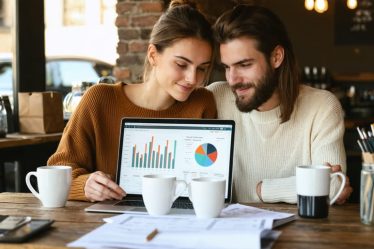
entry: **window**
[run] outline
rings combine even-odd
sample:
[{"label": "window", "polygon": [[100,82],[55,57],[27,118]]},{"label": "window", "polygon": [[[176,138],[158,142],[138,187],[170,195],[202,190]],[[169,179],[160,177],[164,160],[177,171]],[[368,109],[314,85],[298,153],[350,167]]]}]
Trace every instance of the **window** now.
[{"label": "window", "polygon": [[0,93],[3,95],[12,95],[12,69],[11,62],[1,62],[0,60]]},{"label": "window", "polygon": [[65,26],[75,26],[84,25],[85,23],[85,0],[64,0],[63,18],[63,22]]},{"label": "window", "polygon": [[4,0],[0,0],[0,26],[4,26],[5,12],[4,4]]},{"label": "window", "polygon": [[100,20],[100,23],[103,24],[114,25],[115,20],[116,16],[115,6],[117,1],[115,0],[101,0]]}]

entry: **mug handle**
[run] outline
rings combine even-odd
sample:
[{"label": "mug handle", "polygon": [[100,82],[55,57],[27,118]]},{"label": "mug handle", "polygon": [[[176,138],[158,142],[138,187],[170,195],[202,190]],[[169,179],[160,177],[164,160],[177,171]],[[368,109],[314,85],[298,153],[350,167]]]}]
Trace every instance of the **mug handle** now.
[{"label": "mug handle", "polygon": [[37,179],[37,175],[35,171],[34,171],[27,173],[26,178],[25,178],[27,186],[34,196],[38,198],[40,201],[40,195],[33,187],[30,182],[30,178],[33,174]]},{"label": "mug handle", "polygon": [[173,202],[186,190],[188,185],[187,184],[184,180],[177,180],[176,183],[176,189],[178,189],[178,184],[179,186],[183,185],[183,186],[174,197],[172,201]]},{"label": "mug handle", "polygon": [[337,199],[343,190],[346,182],[346,178],[344,174],[341,172],[335,172],[330,175],[330,178],[333,178],[335,176],[340,176],[342,180],[341,185],[337,194],[334,196],[330,202],[330,205],[334,204]]}]

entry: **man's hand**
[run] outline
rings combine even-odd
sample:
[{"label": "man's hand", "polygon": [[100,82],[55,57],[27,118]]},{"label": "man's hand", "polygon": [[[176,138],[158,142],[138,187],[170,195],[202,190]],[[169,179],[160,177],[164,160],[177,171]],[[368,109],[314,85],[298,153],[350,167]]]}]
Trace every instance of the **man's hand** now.
[{"label": "man's hand", "polygon": [[256,187],[256,191],[257,195],[261,202],[263,202],[261,193],[262,181],[258,183]]},{"label": "man's hand", "polygon": [[[344,204],[349,197],[353,191],[352,187],[350,185],[349,179],[346,175],[346,182],[344,187],[341,193],[335,203],[339,205]],[[339,165],[332,165],[328,163],[325,163],[329,166],[330,166],[333,173],[336,172],[341,172],[341,166]]]},{"label": "man's hand", "polygon": [[125,195],[126,197],[126,192],[118,185],[113,181],[111,180],[109,176],[100,171],[96,171],[90,175],[85,185],[84,189],[86,198],[91,201],[96,201],[111,200],[115,199],[120,201]]}]

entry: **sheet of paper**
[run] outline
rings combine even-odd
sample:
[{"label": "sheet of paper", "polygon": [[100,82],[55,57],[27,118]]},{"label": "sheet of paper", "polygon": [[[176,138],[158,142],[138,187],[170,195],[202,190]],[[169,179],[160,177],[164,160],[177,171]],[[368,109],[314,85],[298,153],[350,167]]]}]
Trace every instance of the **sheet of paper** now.
[{"label": "sheet of paper", "polygon": [[[156,216],[129,214],[123,214],[104,219],[107,223],[68,245],[72,247],[101,248],[106,248],[110,247],[119,248],[146,248],[197,249],[230,249],[228,248],[248,249],[271,248],[272,243],[279,237],[280,232],[271,230],[274,220],[294,219],[294,214],[271,211],[238,204],[234,204],[225,208],[222,212],[219,218],[211,219],[199,219],[194,216],[184,217],[168,215],[166,216]],[[151,241],[147,242],[145,237],[156,228],[159,232]]]},{"label": "sheet of paper", "polygon": [[142,231],[146,230],[150,227],[157,228],[162,231],[179,232],[190,232],[213,231],[230,231],[228,230],[237,231],[243,231],[253,229],[264,229],[265,221],[264,219],[251,219],[251,220],[239,218],[228,218],[222,219],[218,218],[212,219],[200,219],[194,218],[175,217],[163,216],[165,217],[158,216],[160,217],[151,216],[124,214],[122,218],[121,222],[117,223],[126,227],[131,231]]},{"label": "sheet of paper", "polygon": [[220,231],[222,232],[209,232],[205,231],[201,232],[173,232],[160,230],[160,232],[154,239],[149,242],[145,239],[149,232],[142,231],[136,232],[129,232],[124,225],[116,224],[107,224],[109,223],[103,225],[73,242],[68,244],[69,247],[103,248],[109,247],[120,248],[165,248],[198,249],[224,249],[233,248],[233,246],[238,249],[244,248],[257,249],[261,248],[260,245],[261,230],[234,232]]},{"label": "sheet of paper", "polygon": [[[222,210],[219,218],[245,218],[246,222],[253,222],[255,223],[260,222],[264,222],[263,228],[272,229],[274,220],[278,220],[291,218],[295,218],[295,215],[290,213],[278,212],[262,209],[244,205],[238,204],[232,204]],[[124,220],[128,218],[128,214],[121,214],[113,217],[105,218],[104,221],[110,223],[120,223],[124,221]],[[168,215],[166,216],[159,216],[165,218],[176,217]],[[148,215],[141,215],[148,218]],[[189,216],[196,219],[197,220],[195,216]]]},{"label": "sheet of paper", "polygon": [[[212,219],[204,219],[177,217],[158,217],[139,215],[124,214],[116,223],[107,223],[76,241],[67,246],[73,246],[90,247],[96,245],[117,247],[118,246],[124,247],[149,248],[167,247],[170,248],[215,248],[219,249],[230,248],[235,244],[235,248],[260,248],[261,233],[264,232],[265,219],[253,219],[249,221],[245,219],[238,218]],[[160,232],[152,241],[146,242],[145,237],[156,227]]]},{"label": "sheet of paper", "polygon": [[275,220],[282,220],[284,219],[288,221],[295,219],[295,214],[281,212],[277,212],[258,208],[253,207],[239,204],[233,204],[223,209],[220,215],[221,218],[235,218],[233,217],[252,219],[262,219],[266,220],[265,227],[265,228],[269,229],[273,229],[273,224]]}]

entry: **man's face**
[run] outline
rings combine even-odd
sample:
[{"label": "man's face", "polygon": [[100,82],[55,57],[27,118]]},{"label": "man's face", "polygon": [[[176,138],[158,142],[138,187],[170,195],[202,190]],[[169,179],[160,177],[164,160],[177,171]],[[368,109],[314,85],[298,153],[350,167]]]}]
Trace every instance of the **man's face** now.
[{"label": "man's face", "polygon": [[226,78],[236,98],[236,104],[239,110],[243,112],[249,112],[255,109],[262,111],[269,101],[274,94],[277,84],[275,80],[275,75],[274,70],[261,52],[256,49],[256,40],[246,37],[241,37],[220,45],[221,61],[225,68]]}]

